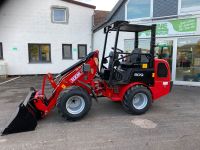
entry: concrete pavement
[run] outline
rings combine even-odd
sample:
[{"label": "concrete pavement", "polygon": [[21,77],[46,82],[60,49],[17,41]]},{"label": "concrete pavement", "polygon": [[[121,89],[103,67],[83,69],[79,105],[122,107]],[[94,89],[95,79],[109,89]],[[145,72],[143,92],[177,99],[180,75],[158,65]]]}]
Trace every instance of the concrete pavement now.
[{"label": "concrete pavement", "polygon": [[[8,135],[0,137],[0,150],[7,150],[11,149],[18,150],[37,149],[41,150],[45,149],[60,150],[66,149],[75,150],[94,150],[98,149],[109,150],[135,150],[192,150],[200,150],[200,88],[194,87],[175,86],[171,94],[162,98],[154,103],[151,109],[146,114],[139,116],[130,115],[124,112],[120,104],[109,101],[105,98],[99,99],[99,103],[93,102],[91,110],[87,116],[81,120],[76,122],[68,122],[59,116],[56,109],[51,112],[46,118],[38,122],[38,125],[35,131]],[[29,87],[31,86],[39,88],[41,84],[41,77],[35,77],[23,77],[11,82],[0,86],[0,128],[3,128],[12,113],[16,108],[21,100],[25,98],[28,92]]]}]

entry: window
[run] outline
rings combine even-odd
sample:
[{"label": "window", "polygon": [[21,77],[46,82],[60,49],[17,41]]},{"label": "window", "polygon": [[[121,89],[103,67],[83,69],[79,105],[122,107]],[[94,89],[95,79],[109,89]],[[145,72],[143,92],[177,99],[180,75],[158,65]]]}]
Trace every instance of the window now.
[{"label": "window", "polygon": [[141,52],[144,53],[150,53],[150,43],[151,43],[150,39],[139,39],[138,49],[139,48],[141,48]]},{"label": "window", "polygon": [[50,49],[50,44],[28,44],[29,58],[29,62],[32,63],[40,63],[51,62]]},{"label": "window", "polygon": [[80,59],[84,58],[87,54],[87,45],[85,44],[79,44],[78,47],[78,59]]},{"label": "window", "polygon": [[188,38],[182,38],[178,39],[177,53],[176,70],[176,80],[179,81],[185,81],[196,82],[200,82],[200,37],[190,37]]},{"label": "window", "polygon": [[52,22],[55,23],[68,23],[69,13],[69,12],[68,8],[60,7],[53,7],[52,10]]},{"label": "window", "polygon": [[62,51],[63,59],[72,59],[72,44],[63,44],[62,47]]},{"label": "window", "polygon": [[196,11],[200,11],[200,0],[180,0],[181,2],[180,6],[181,4],[181,12],[188,12],[191,11],[189,12]]},{"label": "window", "polygon": [[125,52],[131,53],[134,49],[134,39],[125,39],[124,42],[124,48]]},{"label": "window", "polygon": [[153,3],[152,0],[130,0],[127,2],[126,11],[126,19],[129,20],[144,18],[150,18],[152,15],[152,7]]},{"label": "window", "polygon": [[162,78],[167,77],[168,73],[168,70],[165,64],[163,63],[159,63],[157,69],[157,73],[158,77]]},{"label": "window", "polygon": [[0,45],[0,59],[3,59],[3,47],[1,42]]},{"label": "window", "polygon": [[[150,51],[150,39],[139,39],[138,48],[140,48],[142,53],[149,53]],[[134,39],[126,39],[124,42],[125,51],[130,53],[135,49],[134,46]]]}]

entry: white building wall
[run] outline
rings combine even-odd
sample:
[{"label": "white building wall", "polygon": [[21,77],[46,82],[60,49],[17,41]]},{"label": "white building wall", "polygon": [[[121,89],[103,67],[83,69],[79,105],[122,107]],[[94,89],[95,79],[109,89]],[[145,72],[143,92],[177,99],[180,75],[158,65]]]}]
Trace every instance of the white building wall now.
[{"label": "white building wall", "polygon": [[[59,0],[7,0],[7,1],[0,10],[0,40],[3,44],[3,53],[4,59],[0,60],[7,63],[8,69],[8,75],[35,74],[45,74],[49,72],[54,73],[58,73],[75,63],[78,59],[78,55],[77,44],[87,44],[88,54],[91,50],[92,26],[92,17],[94,10],[92,9],[69,3]],[[51,44],[51,63],[34,63],[29,63],[28,50],[28,43],[46,43]],[[56,24],[51,22],[51,6],[63,6],[69,8],[69,24]],[[73,60],[62,60],[62,44],[72,44]]]}]

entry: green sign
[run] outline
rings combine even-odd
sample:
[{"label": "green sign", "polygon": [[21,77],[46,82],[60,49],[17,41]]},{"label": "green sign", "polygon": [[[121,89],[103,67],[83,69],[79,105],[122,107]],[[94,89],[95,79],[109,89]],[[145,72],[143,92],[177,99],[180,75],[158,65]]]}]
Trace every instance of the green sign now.
[{"label": "green sign", "polygon": [[[159,36],[175,35],[186,34],[193,33],[197,31],[197,18],[191,18],[187,19],[180,19],[174,20],[167,22],[163,22],[155,24],[157,25],[156,31],[156,35]],[[139,36],[142,37],[150,37],[150,31],[147,31],[139,33]]]},{"label": "green sign", "polygon": [[167,35],[168,33],[168,27],[167,23],[159,23],[161,24],[157,24],[156,33],[156,35]]},{"label": "green sign", "polygon": [[15,47],[12,48],[13,51],[17,51],[18,49]]},{"label": "green sign", "polygon": [[193,18],[189,19],[185,19],[173,20],[169,22],[172,24],[172,25],[175,31],[180,32],[193,32],[197,30],[197,20],[196,18]]}]

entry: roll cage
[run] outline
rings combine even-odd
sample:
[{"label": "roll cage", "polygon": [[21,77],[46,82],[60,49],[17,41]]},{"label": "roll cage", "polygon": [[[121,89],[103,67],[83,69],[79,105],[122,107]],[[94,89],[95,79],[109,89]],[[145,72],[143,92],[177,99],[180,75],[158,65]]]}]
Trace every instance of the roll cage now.
[{"label": "roll cage", "polygon": [[147,30],[151,31],[151,38],[150,49],[150,53],[142,54],[140,55],[146,55],[149,59],[150,60],[149,63],[150,68],[153,68],[154,62],[154,54],[156,35],[156,26],[155,24],[147,26],[146,25],[142,25],[130,24],[129,22],[125,21],[117,21],[109,25],[104,28],[105,38],[103,52],[102,59],[100,67],[100,72],[104,67],[105,69],[104,62],[105,64],[104,60],[108,57],[105,57],[105,54],[107,46],[108,36],[110,32],[116,32],[115,39],[114,48],[113,46],[114,56],[112,66],[110,70],[110,74],[108,82],[110,86],[112,84],[114,72],[114,64],[118,61],[122,59],[130,57],[133,53],[120,52],[120,54],[124,54],[126,55],[120,58],[117,58],[117,53],[119,54],[117,46],[118,46],[119,34],[121,32],[131,32],[135,33],[134,48],[134,49],[138,49],[139,41],[139,34],[140,32],[149,31]]}]

